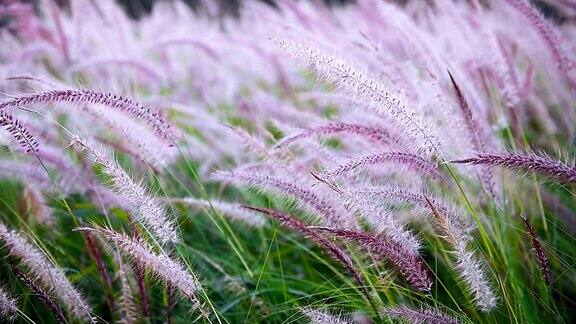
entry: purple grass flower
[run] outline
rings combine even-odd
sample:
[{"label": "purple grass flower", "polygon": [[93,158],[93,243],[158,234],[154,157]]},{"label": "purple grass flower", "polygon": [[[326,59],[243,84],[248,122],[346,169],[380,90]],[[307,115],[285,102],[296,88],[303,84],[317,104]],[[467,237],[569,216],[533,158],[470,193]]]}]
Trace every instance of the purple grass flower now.
[{"label": "purple grass flower", "polygon": [[467,248],[471,240],[470,234],[471,228],[460,210],[441,198],[435,198],[422,193],[398,187],[391,187],[371,187],[357,188],[352,191],[354,195],[364,197],[364,199],[373,200],[383,199],[396,204],[412,204],[422,209],[426,209],[430,210],[434,218],[436,224],[442,232],[446,241],[452,245],[454,254],[457,262],[457,268],[472,292],[474,300],[480,309],[487,311],[496,306],[496,298],[481,266],[473,252]]},{"label": "purple grass flower", "polygon": [[468,242],[470,238],[462,227],[458,226],[452,216],[448,213],[446,208],[434,202],[429,198],[425,196],[426,202],[431,210],[437,225],[445,235],[444,237],[452,246],[454,250],[453,252],[457,260],[457,269],[473,294],[473,298],[477,306],[483,311],[488,311],[494,308],[497,304],[497,299],[486,277],[485,272],[473,252],[467,249]]},{"label": "purple grass flower", "polygon": [[240,138],[242,143],[247,150],[254,153],[258,156],[263,159],[267,159],[270,154],[266,146],[261,141],[254,137],[244,130],[240,128],[227,125],[226,126],[230,129]]},{"label": "purple grass flower", "polygon": [[546,155],[540,155],[533,153],[507,152],[509,153],[480,153],[473,157],[469,158],[451,161],[451,163],[480,165],[501,166],[517,171],[524,170],[530,172],[539,173],[567,183],[576,183],[576,166],[573,164],[569,164],[552,158]]},{"label": "purple grass flower", "polygon": [[118,149],[132,156],[150,166],[155,170],[160,170],[170,162],[173,151],[173,147],[168,147],[150,130],[144,126],[130,119],[126,118],[117,112],[108,110],[104,107],[92,106],[87,105],[82,109],[96,120],[100,122],[116,132],[120,139],[114,143]]},{"label": "purple grass flower", "polygon": [[305,308],[301,310],[308,318],[311,324],[350,324],[351,322],[339,316],[328,313],[314,309],[310,308]]},{"label": "purple grass flower", "polygon": [[14,178],[24,183],[30,183],[34,185],[39,189],[44,190],[53,190],[53,185],[47,173],[38,163],[17,161],[18,160],[0,160],[0,179],[9,178]]},{"label": "purple grass flower", "polygon": [[136,262],[134,265],[134,271],[136,284],[137,284],[140,301],[141,310],[144,317],[150,317],[151,314],[150,309],[149,295],[146,288],[145,279],[145,267],[141,264]]},{"label": "purple grass flower", "polygon": [[150,229],[157,239],[164,243],[178,241],[178,236],[177,231],[173,222],[166,214],[164,206],[158,198],[151,196],[145,188],[134,181],[106,151],[99,143],[85,139],[75,138],[72,143],[79,147],[86,150],[95,157],[96,162],[101,164],[105,173],[110,177],[111,186],[114,191],[123,198],[130,210],[135,216],[146,227]]},{"label": "purple grass flower", "polygon": [[369,195],[355,194],[354,189],[343,190],[322,177],[311,171],[309,172],[319,181],[326,185],[332,190],[341,195],[344,201],[344,205],[347,205],[351,213],[358,213],[369,223],[376,228],[377,231],[382,231],[392,240],[403,246],[407,250],[417,254],[420,247],[420,242],[413,234],[404,228],[404,226],[388,213],[382,211],[377,204],[373,204],[374,199]]},{"label": "purple grass flower", "polygon": [[[456,82],[449,70],[448,72],[450,79],[455,91],[458,105],[462,114],[468,131],[470,135],[473,150],[477,152],[484,152],[489,141],[483,130],[473,114],[473,112],[468,103],[462,91]],[[479,174],[482,182],[488,192],[494,197],[496,197],[497,193],[493,179],[493,175],[491,171],[483,168]]]},{"label": "purple grass flower", "polygon": [[430,308],[413,309],[405,306],[396,306],[398,307],[388,308],[382,311],[383,315],[393,318],[399,319],[403,319],[411,323],[443,324],[457,324],[461,322],[451,317],[436,309]]},{"label": "purple grass flower", "polygon": [[16,299],[11,296],[4,288],[0,287],[0,318],[4,318],[6,320],[11,320],[15,317],[18,312],[18,308]]},{"label": "purple grass flower", "polygon": [[400,244],[383,237],[378,237],[362,232],[351,230],[318,227],[318,229],[328,232],[339,238],[343,239],[352,243],[367,251],[371,257],[376,259],[383,258],[393,265],[412,286],[419,291],[428,292],[430,291],[432,283],[427,266],[418,254],[406,249]]},{"label": "purple grass flower", "polygon": [[384,164],[390,164],[393,166],[398,166],[407,170],[414,171],[422,175],[427,176],[433,179],[439,179],[442,177],[437,167],[419,155],[402,152],[382,152],[384,153],[369,154],[351,158],[333,167],[326,172],[326,177],[331,178],[346,174],[360,167],[373,166]]},{"label": "purple grass flower", "polygon": [[275,144],[274,148],[277,149],[291,145],[305,139],[320,136],[341,135],[351,134],[363,137],[369,141],[378,144],[382,144],[389,143],[394,141],[388,131],[381,127],[369,126],[357,123],[348,123],[336,121],[337,122],[331,122],[320,126],[309,128],[283,138],[282,140]]},{"label": "purple grass flower", "polygon": [[531,5],[529,1],[525,0],[504,0],[510,5],[527,18],[538,33],[550,51],[557,65],[558,70],[566,74],[571,68],[572,63],[566,54],[562,46],[558,33],[545,19],[536,8]]},{"label": "purple grass flower", "polygon": [[457,102],[464,119],[467,129],[470,134],[472,146],[475,151],[480,152],[484,152],[486,144],[486,137],[483,130],[480,126],[474,115],[472,110],[469,105],[462,91],[459,86],[456,82],[452,74],[448,71],[449,76],[452,84],[454,88],[456,95]]},{"label": "purple grass flower", "polygon": [[113,289],[112,286],[112,282],[109,275],[103,258],[98,245],[97,241],[94,236],[90,233],[82,233],[89,253],[97,267],[101,277],[104,288],[106,292],[106,299],[109,307],[113,308],[115,305],[114,297],[112,293]]},{"label": "purple grass flower", "polygon": [[169,198],[168,201],[173,202],[180,202],[184,204],[198,208],[209,210],[213,208],[218,211],[234,220],[239,220],[249,225],[256,227],[262,227],[266,221],[259,213],[255,213],[242,208],[240,204],[217,200],[206,200],[189,197],[184,198]]},{"label": "purple grass flower", "polygon": [[521,217],[530,237],[531,242],[534,254],[540,270],[546,284],[551,285],[553,279],[551,270],[549,264],[548,258],[544,249],[541,243],[541,240],[525,215],[522,215]]},{"label": "purple grass flower", "polygon": [[322,219],[331,224],[338,224],[341,226],[354,226],[353,219],[330,201],[321,196],[316,192],[306,188],[294,182],[269,175],[256,172],[250,172],[240,170],[229,172],[217,172],[212,175],[213,179],[238,184],[271,189],[293,197],[306,206],[312,211],[318,214]]},{"label": "purple grass flower", "polygon": [[58,298],[71,314],[78,319],[87,321],[91,321],[90,308],[80,293],[71,284],[60,269],[53,264],[45,255],[43,251],[39,250],[36,246],[28,242],[24,236],[17,232],[9,229],[0,222],[0,241],[3,241],[6,245],[10,254],[20,259],[22,265],[28,269],[28,273],[34,280],[42,283],[43,287],[53,295]]},{"label": "purple grass flower", "polygon": [[26,273],[17,268],[12,268],[18,278],[25,283],[28,287],[44,304],[51,311],[53,316],[57,319],[58,323],[63,324],[67,323],[62,310],[48,293],[34,282]]},{"label": "purple grass flower", "polygon": [[131,324],[136,323],[137,318],[136,311],[136,306],[134,303],[133,292],[128,275],[126,266],[124,264],[120,256],[116,255],[115,257],[118,268],[118,277],[120,282],[121,288],[120,298],[121,322],[124,324]]},{"label": "purple grass flower", "polygon": [[49,104],[65,102],[85,104],[100,104],[106,107],[130,114],[138,119],[142,120],[152,127],[159,136],[164,139],[171,139],[176,136],[170,124],[161,113],[160,111],[153,111],[140,105],[140,104],[130,99],[117,95],[89,90],[83,90],[67,89],[65,90],[54,90],[33,94],[19,96],[7,101],[0,103],[0,111],[10,107],[18,107],[42,104]]},{"label": "purple grass flower", "polygon": [[272,40],[276,45],[295,57],[307,64],[317,73],[320,81],[325,81],[334,85],[345,93],[364,102],[368,110],[375,115],[396,123],[397,129],[409,138],[414,140],[414,145],[424,152],[431,152],[437,150],[440,142],[432,127],[424,122],[424,115],[414,107],[415,103],[410,101],[405,93],[392,87],[384,81],[375,77],[362,68],[358,68],[339,58],[323,54],[314,48],[304,44],[282,40]]},{"label": "purple grass flower", "polygon": [[176,261],[172,260],[166,253],[162,252],[158,253],[154,252],[150,246],[142,240],[136,240],[127,236],[105,228],[78,228],[77,230],[84,232],[95,233],[99,235],[104,239],[116,245],[121,253],[155,274],[160,279],[171,284],[190,300],[195,301],[195,293],[199,287],[199,283],[191,273],[182,265]]},{"label": "purple grass flower", "polygon": [[327,251],[331,256],[348,270],[362,290],[364,291],[364,282],[361,275],[357,269],[349,255],[341,248],[332,242],[328,240],[316,229],[310,227],[302,221],[289,215],[276,210],[246,206],[242,206],[243,208],[262,213],[272,219],[279,221],[282,225],[295,231],[305,236]]},{"label": "purple grass flower", "polygon": [[18,144],[20,149],[28,153],[35,153],[38,149],[39,145],[37,141],[30,131],[19,121],[10,114],[4,111],[0,110],[0,126],[5,127],[8,132],[15,140]]}]

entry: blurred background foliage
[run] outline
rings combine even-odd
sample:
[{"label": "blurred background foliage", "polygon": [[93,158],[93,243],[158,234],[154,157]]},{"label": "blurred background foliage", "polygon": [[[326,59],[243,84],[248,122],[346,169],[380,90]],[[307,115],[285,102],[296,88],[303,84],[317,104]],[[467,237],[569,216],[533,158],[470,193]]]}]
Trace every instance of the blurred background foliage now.
[{"label": "blurred background foliage", "polygon": [[[151,13],[155,3],[162,2],[169,2],[182,1],[192,10],[199,12],[207,11],[202,0],[113,0],[121,5],[129,16],[134,19],[138,19]],[[548,2],[551,0],[533,0],[532,2],[539,8],[544,15],[560,23],[569,20],[575,19],[574,17],[568,16],[563,12],[557,9]],[[242,0],[215,0],[219,5],[218,9],[220,16],[230,15],[235,16],[239,15]],[[332,6],[339,6],[354,3],[354,0],[303,0],[306,1],[321,1]],[[434,6],[434,0],[390,0],[386,2],[394,2],[401,5],[411,1],[425,1]],[[60,8],[67,9],[71,0],[54,0]],[[274,7],[277,0],[258,0]],[[28,3],[37,3],[39,0],[19,0]],[[0,17],[0,28],[3,24],[2,17]],[[90,0],[96,2],[102,0]]]}]

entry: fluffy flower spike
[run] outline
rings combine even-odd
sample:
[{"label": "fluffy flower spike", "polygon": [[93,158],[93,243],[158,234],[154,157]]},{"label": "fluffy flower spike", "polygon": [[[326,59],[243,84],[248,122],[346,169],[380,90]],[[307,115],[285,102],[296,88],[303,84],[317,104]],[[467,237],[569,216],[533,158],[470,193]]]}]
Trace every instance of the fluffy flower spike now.
[{"label": "fluffy flower spike", "polygon": [[0,287],[0,317],[9,320],[13,319],[17,314],[18,310],[16,299],[11,296],[7,291]]},{"label": "fluffy flower spike", "polygon": [[138,220],[142,222],[155,235],[157,239],[164,243],[178,241],[178,235],[173,223],[166,214],[165,208],[159,200],[148,193],[146,189],[134,181],[106,151],[99,143],[87,139],[75,138],[72,143],[79,147],[88,150],[95,158],[98,163],[102,164],[103,170],[110,178],[112,188],[121,198],[125,199],[126,204],[130,209]]},{"label": "fluffy flower spike", "polygon": [[531,172],[540,173],[566,183],[576,183],[576,165],[556,160],[548,156],[531,153],[510,152],[508,153],[493,153],[495,154],[482,153],[470,158],[451,161],[452,163],[482,165],[501,166],[511,169],[515,171],[524,170]]},{"label": "fluffy flower spike", "polygon": [[159,278],[177,288],[181,293],[192,301],[196,302],[194,295],[200,284],[190,272],[181,264],[173,260],[163,252],[159,253],[155,253],[148,244],[141,240],[136,240],[125,235],[103,228],[79,228],[76,230],[87,232],[92,232],[98,234],[104,239],[116,245],[121,253],[152,272]]},{"label": "fluffy flower spike", "polygon": [[28,242],[20,233],[10,230],[0,222],[0,240],[4,242],[8,248],[10,254],[20,259],[22,263],[28,270],[28,274],[41,283],[45,289],[58,298],[71,314],[78,319],[91,321],[90,308],[82,296],[72,285],[64,275],[60,269],[55,266],[45,257],[44,253]]},{"label": "fluffy flower spike", "polygon": [[30,131],[19,121],[10,114],[4,111],[0,110],[0,126],[5,127],[8,132],[16,141],[20,147],[18,147],[28,153],[33,153],[37,152],[39,145],[37,141]]},{"label": "fluffy flower spike", "polygon": [[94,104],[98,104],[127,113],[149,124],[160,137],[164,139],[174,138],[176,136],[167,120],[162,115],[159,111],[152,111],[148,108],[145,108],[138,103],[130,99],[117,95],[89,90],[66,89],[64,90],[54,90],[33,94],[19,96],[7,101],[0,103],[0,111],[10,107],[17,107],[28,106],[38,104],[48,104],[64,102]]}]

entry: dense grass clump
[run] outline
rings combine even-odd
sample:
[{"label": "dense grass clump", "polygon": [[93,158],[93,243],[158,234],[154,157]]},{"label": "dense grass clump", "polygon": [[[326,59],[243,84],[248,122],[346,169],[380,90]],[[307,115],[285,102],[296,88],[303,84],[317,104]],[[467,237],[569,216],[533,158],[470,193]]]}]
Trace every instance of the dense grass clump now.
[{"label": "dense grass clump", "polygon": [[333,9],[320,2],[281,0],[274,7],[258,1],[244,1],[239,18],[224,16],[215,1],[203,1],[202,10],[191,12],[178,2],[161,2],[149,16],[134,22],[112,1],[77,0],[61,11],[52,0],[44,0],[35,7],[15,0],[0,4],[0,226],[0,320],[27,323],[191,323],[404,323],[570,323],[576,321],[576,166],[573,159],[576,132],[575,9],[568,1],[549,1],[548,11],[561,17],[553,21],[527,0],[485,1],[361,1]]}]

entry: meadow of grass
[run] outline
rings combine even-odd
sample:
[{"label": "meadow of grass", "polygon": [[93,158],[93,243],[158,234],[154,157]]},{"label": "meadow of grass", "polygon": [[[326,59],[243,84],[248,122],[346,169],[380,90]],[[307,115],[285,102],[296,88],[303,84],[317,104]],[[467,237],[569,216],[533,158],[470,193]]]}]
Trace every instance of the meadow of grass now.
[{"label": "meadow of grass", "polygon": [[328,7],[320,1],[278,1],[274,7],[258,1],[243,1],[240,17],[222,16],[216,1],[207,1],[194,13],[179,2],[160,2],[149,16],[133,21],[112,1],[75,0],[65,9],[48,0],[35,7],[17,0],[0,4],[0,118],[0,320],[22,323],[158,323],[396,323],[573,323],[576,319],[576,167],[573,159],[576,131],[576,60],[576,5],[570,0],[545,2],[555,17],[545,17],[531,1],[361,1],[340,7]]}]

